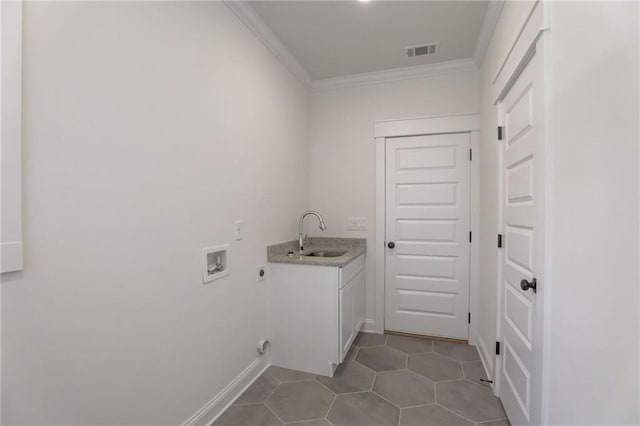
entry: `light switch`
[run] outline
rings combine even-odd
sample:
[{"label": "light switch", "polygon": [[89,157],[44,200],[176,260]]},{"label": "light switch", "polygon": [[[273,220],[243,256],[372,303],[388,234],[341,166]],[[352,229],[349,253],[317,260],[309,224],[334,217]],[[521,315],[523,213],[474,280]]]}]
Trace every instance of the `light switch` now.
[{"label": "light switch", "polygon": [[244,221],[240,220],[235,222],[235,239],[238,240],[242,240],[244,237],[244,225],[245,225]]},{"label": "light switch", "polygon": [[362,231],[368,230],[367,229],[367,218],[365,217],[348,217],[347,222],[347,230]]}]

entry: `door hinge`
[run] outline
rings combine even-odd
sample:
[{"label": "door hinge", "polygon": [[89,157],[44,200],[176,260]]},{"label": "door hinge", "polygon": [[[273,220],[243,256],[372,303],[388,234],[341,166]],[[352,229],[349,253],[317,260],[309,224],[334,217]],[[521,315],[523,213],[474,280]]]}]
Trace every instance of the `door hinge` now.
[{"label": "door hinge", "polygon": [[469,160],[472,161],[472,149],[470,149],[469,152]]},{"label": "door hinge", "polygon": [[502,140],[503,138],[503,127],[501,126],[500,125],[497,129],[498,136],[498,140]]},{"label": "door hinge", "polygon": [[472,240],[472,231],[469,231],[469,241],[471,244]]},{"label": "door hinge", "polygon": [[471,314],[469,311],[468,316],[468,324],[472,323],[471,322]]},{"label": "door hinge", "polygon": [[496,355],[500,355],[500,342],[496,342],[495,347],[495,353]]},{"label": "door hinge", "polygon": [[503,241],[503,237],[502,234],[498,234],[497,242],[497,246],[498,248],[502,248]]}]

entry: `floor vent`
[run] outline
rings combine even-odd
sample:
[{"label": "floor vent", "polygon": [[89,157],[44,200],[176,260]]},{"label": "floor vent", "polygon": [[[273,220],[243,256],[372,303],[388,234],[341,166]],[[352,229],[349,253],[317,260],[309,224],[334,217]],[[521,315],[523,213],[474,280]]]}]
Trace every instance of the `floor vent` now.
[{"label": "floor vent", "polygon": [[405,48],[407,56],[410,57],[418,56],[429,55],[437,53],[438,47],[438,43],[433,43],[424,45],[417,46],[413,46]]}]

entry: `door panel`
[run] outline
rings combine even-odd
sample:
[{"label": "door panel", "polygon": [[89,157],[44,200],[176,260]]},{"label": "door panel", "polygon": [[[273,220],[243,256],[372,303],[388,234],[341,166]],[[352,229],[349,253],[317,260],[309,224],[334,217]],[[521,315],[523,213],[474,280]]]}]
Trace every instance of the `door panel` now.
[{"label": "door panel", "polygon": [[504,236],[501,265],[502,283],[500,337],[504,349],[498,367],[500,395],[509,418],[513,424],[540,424],[540,378],[541,343],[539,325],[541,318],[538,295],[531,290],[523,290],[520,284],[523,279],[531,282],[534,277],[541,277],[543,273],[544,251],[544,147],[542,74],[539,54],[534,54],[505,96],[500,106],[506,139],[502,143],[501,165],[502,173],[502,232]]},{"label": "door panel", "polygon": [[431,220],[409,219],[398,219],[396,222],[396,237],[401,240],[406,241],[444,242],[455,243],[457,221],[453,220]]},{"label": "door panel", "polygon": [[396,186],[397,206],[400,207],[429,206],[454,206],[457,200],[456,193],[456,183],[424,183],[422,184],[400,184]]},{"label": "door panel", "polygon": [[339,290],[340,318],[340,333],[341,351],[340,358],[342,361],[348,350],[354,335],[354,279],[342,288]]},{"label": "door panel", "polygon": [[386,251],[385,328],[389,330],[464,339],[468,338],[469,282],[469,215],[470,168],[469,161],[470,135],[466,133],[395,138],[386,140],[386,241],[395,242],[395,247]]},{"label": "door panel", "polygon": [[364,323],[365,315],[365,307],[366,303],[365,296],[365,273],[363,269],[353,280],[354,282],[354,295],[353,299],[354,307],[354,338],[356,333],[360,330]]}]

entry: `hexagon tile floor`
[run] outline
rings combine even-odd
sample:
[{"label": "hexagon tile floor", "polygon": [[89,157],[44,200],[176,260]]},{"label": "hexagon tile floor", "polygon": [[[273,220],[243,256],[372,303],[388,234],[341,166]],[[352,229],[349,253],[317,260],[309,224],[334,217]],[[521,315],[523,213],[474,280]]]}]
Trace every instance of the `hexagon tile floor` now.
[{"label": "hexagon tile floor", "polygon": [[372,426],[383,425],[406,426],[465,426],[481,424],[485,426],[510,426],[501,403],[479,378],[487,378],[475,347],[466,345],[390,335],[381,335],[360,333],[357,338],[344,363],[339,366],[334,378],[330,378],[272,366],[248,388],[229,409],[218,418],[214,425],[223,426],[262,426],[281,425],[318,426],[328,425],[341,426]]}]

